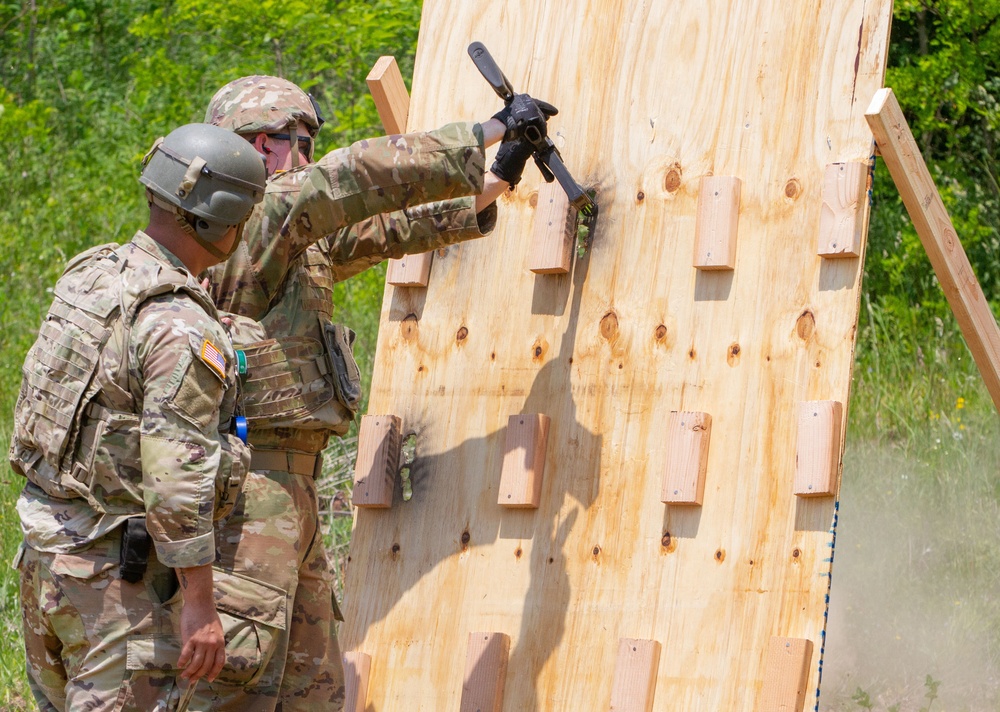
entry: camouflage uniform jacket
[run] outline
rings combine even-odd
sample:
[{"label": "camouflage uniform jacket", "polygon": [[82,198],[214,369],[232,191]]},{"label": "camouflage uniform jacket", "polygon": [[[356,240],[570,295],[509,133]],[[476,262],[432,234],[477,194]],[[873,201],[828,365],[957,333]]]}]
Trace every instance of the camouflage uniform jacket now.
[{"label": "camouflage uniform jacket", "polygon": [[273,341],[245,346],[252,364],[244,394],[252,444],[258,448],[320,453],[332,435],[345,433],[360,399],[360,382],[351,351],[352,333],[331,323],[333,285],[389,257],[399,257],[478,237],[491,230],[497,217],[495,204],[476,215],[473,196],[482,191],[485,163],[481,127],[461,122],[435,131],[363,141],[324,156],[318,163],[275,175],[269,182],[263,202],[255,208],[246,225],[243,244],[229,261],[210,270],[211,292],[219,308],[260,321]]},{"label": "camouflage uniform jacket", "polygon": [[168,567],[192,567],[214,562],[213,517],[223,500],[232,501],[248,462],[248,451],[237,439],[223,434],[234,408],[233,351],[208,295],[175,256],[140,231],[126,245],[107,245],[89,250],[71,261],[55,288],[56,296],[25,363],[10,454],[11,465],[29,480],[17,504],[27,545],[42,552],[63,553],[81,551],[131,517],[144,514],[159,560]]}]

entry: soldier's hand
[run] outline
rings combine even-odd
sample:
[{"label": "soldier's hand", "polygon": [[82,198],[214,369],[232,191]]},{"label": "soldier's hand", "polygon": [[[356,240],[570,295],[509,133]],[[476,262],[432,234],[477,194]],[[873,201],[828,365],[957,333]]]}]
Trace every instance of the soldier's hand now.
[{"label": "soldier's hand", "polygon": [[533,145],[527,139],[523,138],[518,140],[502,142],[497,152],[495,160],[491,167],[490,171],[499,178],[514,186],[520,181],[526,163],[534,151]]},{"label": "soldier's hand", "polygon": [[547,122],[550,117],[556,115],[559,111],[555,107],[544,101],[533,98],[527,94],[515,94],[510,103],[492,117],[502,122],[506,128],[504,136],[504,141],[511,141],[526,136],[533,141],[539,141],[547,135]]},{"label": "soldier's hand", "polygon": [[215,608],[211,567],[205,566],[177,570],[183,592],[184,600],[180,617],[182,648],[177,667],[182,670],[181,677],[194,684],[203,676],[211,683],[220,672],[225,662],[225,639],[220,619]]}]

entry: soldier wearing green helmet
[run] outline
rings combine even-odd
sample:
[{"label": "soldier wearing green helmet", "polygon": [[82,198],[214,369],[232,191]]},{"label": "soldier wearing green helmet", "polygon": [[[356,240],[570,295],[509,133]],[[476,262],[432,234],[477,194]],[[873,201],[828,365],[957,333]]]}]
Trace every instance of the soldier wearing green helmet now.
[{"label": "soldier wearing green helmet", "polygon": [[216,522],[230,514],[249,463],[249,448],[230,431],[236,401],[233,349],[213,302],[195,276],[233,252],[248,213],[263,197],[266,173],[258,153],[231,133],[205,123],[180,127],[155,144],[145,159],[140,180],[147,190],[150,222],[126,244],[103,244],[72,258],[55,286],[53,302],[25,361],[9,456],[12,467],[27,480],[17,505],[25,540],[18,556],[29,684],[40,710],[133,710],[176,709],[186,686],[192,693],[199,678],[248,680],[248,661],[256,646],[248,608],[230,607],[224,621],[216,609],[217,600],[236,587],[230,575],[213,576]]},{"label": "soldier wearing green helmet", "polygon": [[[361,396],[359,371],[352,354],[353,331],[333,322],[333,285],[383,260],[426,251],[489,234],[497,220],[496,198],[519,180],[532,148],[509,133],[504,111],[481,123],[459,122],[431,131],[370,139],[330,153],[314,161],[314,139],[323,122],[314,100],[298,86],[279,77],[251,76],[232,81],[215,93],[205,120],[238,133],[263,155],[269,178],[264,201],[254,209],[247,223],[244,243],[229,261],[208,271],[210,293],[220,309],[261,322],[269,339],[237,344],[245,352],[248,373],[243,392],[253,458],[242,498],[218,538],[216,569],[272,582],[288,594],[289,627],[276,641],[270,664],[252,686],[201,683],[194,704],[226,709],[284,710],[341,709],[343,702],[343,669],[337,639],[333,579],[319,530],[315,476],[320,473],[323,451],[332,437],[344,434],[355,416]],[[543,131],[552,108],[520,95]],[[487,170],[485,149],[506,136],[491,167]]]}]

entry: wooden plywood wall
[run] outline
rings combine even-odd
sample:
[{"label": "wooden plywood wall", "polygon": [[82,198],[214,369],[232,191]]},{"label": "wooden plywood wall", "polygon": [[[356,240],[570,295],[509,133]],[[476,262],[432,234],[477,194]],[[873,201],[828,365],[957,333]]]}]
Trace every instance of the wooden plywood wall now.
[{"label": "wooden plywood wall", "polygon": [[[404,502],[398,483],[391,508],[357,511],[347,573],[342,649],[370,656],[367,697],[349,710],[466,710],[473,685],[500,669],[479,670],[467,659],[477,633],[507,660],[499,700],[490,680],[488,709],[578,712],[582,710],[730,711],[811,708],[816,705],[836,522],[836,496],[796,496],[797,449],[812,463],[833,460],[834,492],[848,402],[863,260],[830,246],[830,231],[864,242],[869,206],[840,175],[864,175],[874,147],[863,113],[884,75],[892,0],[823,0],[806,4],[758,0],[689,0],[669,2],[425,0],[408,124],[410,130],[431,128],[457,118],[483,119],[501,106],[465,53],[470,41],[483,41],[516,88],[550,101],[561,109],[550,129],[577,181],[596,190],[601,213],[590,250],[567,275],[534,275],[528,266],[540,178],[531,165],[518,189],[501,201],[499,225],[489,238],[436,253],[427,289],[386,287],[369,413],[400,416],[403,434],[416,433],[417,457],[410,471],[413,498]],[[544,472],[537,509],[513,509],[497,505],[510,415],[548,415]],[[721,213],[698,209],[705,177],[739,178],[737,241],[732,269],[695,269],[696,234]],[[698,461],[702,448],[683,440],[674,411],[711,416],[701,505],[662,502],[664,471]],[[823,401],[828,426],[800,425],[806,401]]]}]

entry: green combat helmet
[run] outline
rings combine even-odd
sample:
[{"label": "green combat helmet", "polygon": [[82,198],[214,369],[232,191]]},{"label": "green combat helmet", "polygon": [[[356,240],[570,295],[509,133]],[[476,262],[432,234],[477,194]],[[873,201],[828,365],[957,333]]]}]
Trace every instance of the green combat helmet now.
[{"label": "green combat helmet", "polygon": [[[295,84],[283,78],[260,75],[255,75],[237,79],[223,86],[213,97],[206,112],[205,122],[227,129],[243,136],[263,133],[297,142],[297,127],[300,120],[308,126],[310,138],[314,138],[324,122],[315,100]],[[314,141],[309,141],[308,160],[313,160]],[[297,162],[297,154],[293,152],[293,161]]]},{"label": "green combat helmet", "polygon": [[253,146],[231,132],[212,125],[195,123],[182,126],[156,141],[144,158],[140,182],[147,187],[150,200],[159,207],[174,213],[181,227],[209,252],[222,260],[229,256],[211,245],[223,237],[231,227],[242,225],[255,204],[263,199],[266,177],[263,161]]}]

